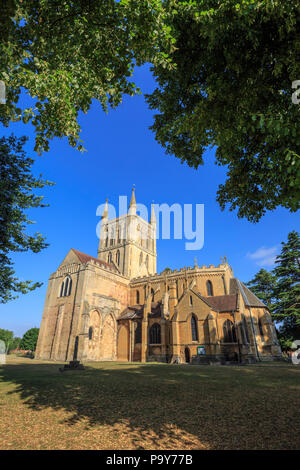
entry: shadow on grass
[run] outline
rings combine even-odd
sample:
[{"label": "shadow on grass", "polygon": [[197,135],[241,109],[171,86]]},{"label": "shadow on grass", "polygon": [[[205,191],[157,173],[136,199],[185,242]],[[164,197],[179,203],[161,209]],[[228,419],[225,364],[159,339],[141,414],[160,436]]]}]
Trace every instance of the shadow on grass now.
[{"label": "shadow on grass", "polygon": [[125,438],[137,449],[158,448],[263,449],[299,449],[300,439],[295,433],[299,405],[300,371],[292,368],[219,367],[175,366],[161,364],[91,363],[85,365],[85,371],[67,371],[61,374],[58,370],[60,364],[31,364],[8,364],[0,369],[0,377],[3,381],[14,384],[14,390],[6,393],[18,394],[25,405],[33,410],[49,409],[65,411],[69,416],[64,422],[67,428],[83,421],[86,429],[108,426],[127,430]]}]

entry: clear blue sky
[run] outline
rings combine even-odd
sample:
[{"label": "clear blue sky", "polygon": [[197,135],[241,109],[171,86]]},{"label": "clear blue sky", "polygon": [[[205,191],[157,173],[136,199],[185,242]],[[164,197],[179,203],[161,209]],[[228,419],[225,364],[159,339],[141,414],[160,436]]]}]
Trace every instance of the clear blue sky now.
[{"label": "clear blue sky", "polygon": [[[221,255],[225,254],[237,277],[244,281],[249,281],[261,267],[272,269],[272,260],[280,250],[280,242],[286,241],[288,233],[294,229],[299,231],[299,216],[281,208],[268,214],[257,224],[238,219],[235,212],[221,211],[215,199],[218,185],[225,180],[226,169],[215,166],[213,150],[205,154],[205,165],[196,170],[190,168],[174,157],[166,155],[148,128],[152,122],[152,111],[148,110],[142,95],[133,98],[125,97],[122,106],[106,115],[102,112],[99,103],[94,103],[89,112],[80,116],[84,145],[88,151],[82,154],[69,146],[66,138],[53,140],[50,145],[50,151],[41,157],[35,156],[34,172],[57,184],[52,187],[40,190],[51,207],[31,210],[28,215],[35,221],[34,229],[45,235],[50,246],[39,254],[21,253],[13,256],[18,278],[44,282],[42,287],[7,304],[0,304],[0,327],[12,330],[19,337],[28,329],[40,325],[49,274],[56,270],[71,247],[97,257],[98,240],[96,236],[96,226],[100,219],[96,215],[96,207],[108,198],[112,204],[116,204],[120,194],[130,197],[132,185],[136,184],[136,200],[150,206],[151,202],[172,204],[177,203],[205,204],[205,240],[203,249],[197,251],[185,251],[185,240],[158,240],[158,273],[168,266],[173,269],[193,265],[197,255],[198,265],[220,264]],[[4,134],[28,135],[30,139],[25,148],[33,156],[34,136],[33,130],[29,124],[15,123],[3,130]],[[154,86],[154,82],[147,66],[135,71],[135,81],[145,93],[150,93]]]}]

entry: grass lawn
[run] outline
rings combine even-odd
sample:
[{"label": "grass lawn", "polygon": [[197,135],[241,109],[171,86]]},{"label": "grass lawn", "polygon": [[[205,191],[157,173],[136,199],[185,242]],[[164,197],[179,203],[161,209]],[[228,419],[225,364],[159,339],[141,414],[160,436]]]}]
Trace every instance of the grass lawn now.
[{"label": "grass lawn", "polygon": [[248,366],[203,366],[127,363],[87,363],[85,371],[69,371],[59,373],[59,364],[7,356],[7,365],[0,366],[0,449],[9,449],[210,449],[299,449],[300,367],[286,364],[263,364]]}]

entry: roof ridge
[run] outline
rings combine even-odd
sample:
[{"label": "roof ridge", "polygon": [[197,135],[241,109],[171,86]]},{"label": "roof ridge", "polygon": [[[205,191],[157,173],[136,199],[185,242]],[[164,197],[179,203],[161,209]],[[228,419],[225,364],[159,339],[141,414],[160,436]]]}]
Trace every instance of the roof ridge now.
[{"label": "roof ridge", "polygon": [[100,259],[93,256],[87,254],[76,249],[72,248],[70,249],[76,253],[74,254],[77,254],[81,262],[84,263],[88,261],[89,260],[83,261],[85,260],[81,259],[80,255],[82,255],[90,260],[93,260],[100,264],[112,267],[112,268],[116,269],[116,267],[112,264]]}]

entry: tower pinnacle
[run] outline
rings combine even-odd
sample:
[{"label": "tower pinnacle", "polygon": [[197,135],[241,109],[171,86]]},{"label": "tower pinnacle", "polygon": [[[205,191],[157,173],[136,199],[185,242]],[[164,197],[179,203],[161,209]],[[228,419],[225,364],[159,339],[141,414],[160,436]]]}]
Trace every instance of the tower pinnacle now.
[{"label": "tower pinnacle", "polygon": [[151,211],[150,224],[154,225],[155,223],[156,225],[156,219],[154,207],[153,201],[151,207]]},{"label": "tower pinnacle", "polygon": [[128,214],[131,215],[135,215],[136,213],[136,205],[135,192],[135,188],[133,185],[131,200],[130,202]]},{"label": "tower pinnacle", "polygon": [[106,201],[102,216],[102,219],[108,218],[108,200],[106,197]]}]

